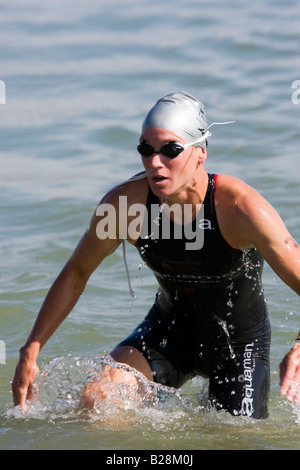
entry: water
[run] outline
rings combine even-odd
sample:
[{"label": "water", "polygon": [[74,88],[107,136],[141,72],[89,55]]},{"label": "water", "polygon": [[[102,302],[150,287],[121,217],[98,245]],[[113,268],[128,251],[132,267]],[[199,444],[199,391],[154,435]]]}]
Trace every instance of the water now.
[{"label": "water", "polygon": [[[207,404],[207,385],[204,379],[193,379],[179,392],[169,391],[159,406],[125,406],[115,421],[108,418],[113,411],[83,413],[70,391],[80,386],[85,367],[97,356],[107,353],[136,326],[151,304],[156,290],[154,277],[140,261],[135,249],[127,245],[128,266],[135,298],[129,295],[121,247],[96,271],[72,313],[41,352],[39,366],[42,371],[66,359],[61,378],[62,395],[58,398],[48,383],[49,394],[25,417],[13,408],[10,387],[20,347],[25,341],[48,289],[83,233],[98,202],[107,189],[142,169],[136,149],[142,117],[157,98],[171,91],[186,89],[205,103],[210,122],[236,120],[236,124],[215,127],[209,148],[207,171],[232,174],[253,186],[276,207],[294,237],[300,240],[299,201],[299,104],[292,103],[292,83],[299,78],[299,3],[295,0],[283,2],[180,1],[169,2],[136,0],[74,1],[37,2],[33,0],[1,1],[0,35],[1,51],[0,79],[6,84],[6,104],[0,104],[1,278],[0,302],[2,354],[0,368],[0,449],[235,449],[299,449],[300,411],[279,396],[278,366],[298,331],[298,298],[265,266],[264,284],[272,325],[270,417],[266,420],[255,422],[214,412]],[[81,364],[74,378],[74,361],[79,359]]]}]

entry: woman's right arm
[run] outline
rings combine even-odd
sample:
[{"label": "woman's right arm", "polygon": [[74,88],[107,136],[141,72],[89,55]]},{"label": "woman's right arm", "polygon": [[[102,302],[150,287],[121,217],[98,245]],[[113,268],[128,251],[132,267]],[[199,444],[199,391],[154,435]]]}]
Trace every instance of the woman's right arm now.
[{"label": "woman's right arm", "polygon": [[22,410],[26,411],[26,400],[30,399],[32,391],[33,382],[38,370],[36,361],[40,350],[71,311],[77,302],[84,289],[89,278],[93,272],[99,265],[104,258],[116,249],[120,242],[117,238],[108,238],[104,240],[99,239],[96,232],[97,225],[100,219],[95,213],[88,229],[82,238],[73,254],[53,284],[48,293],[41,308],[29,337],[25,344],[20,350],[20,355],[12,385],[13,397],[15,406],[20,405]]},{"label": "woman's right arm", "polygon": [[[36,362],[40,350],[71,311],[83,292],[87,282],[91,275],[101,262],[119,246],[124,237],[133,244],[137,241],[131,238],[128,233],[124,236],[124,227],[128,227],[131,220],[127,211],[131,204],[138,203],[145,204],[148,191],[148,184],[145,174],[141,173],[110,191],[102,200],[92,217],[90,225],[71,257],[51,287],[40,310],[35,323],[27,341],[20,351],[20,355],[12,385],[13,396],[15,405],[20,405],[22,409],[26,411],[26,401],[31,397],[33,382],[38,369]],[[106,230],[107,215],[103,209],[105,207],[111,209],[110,220],[113,228],[112,233],[103,234],[102,229]],[[120,196],[125,196],[127,203],[127,210],[120,206]]]}]

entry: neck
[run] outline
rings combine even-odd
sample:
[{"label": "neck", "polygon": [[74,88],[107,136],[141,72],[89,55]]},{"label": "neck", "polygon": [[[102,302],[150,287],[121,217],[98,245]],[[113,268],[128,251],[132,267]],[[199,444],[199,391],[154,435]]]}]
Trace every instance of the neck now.
[{"label": "neck", "polygon": [[[177,223],[191,222],[190,218],[194,219],[204,201],[207,190],[208,182],[208,175],[202,165],[202,171],[197,172],[193,180],[181,188],[175,193],[169,196],[160,199],[160,201],[163,205],[163,209],[165,213],[169,213],[169,217]],[[172,207],[172,212],[168,211]]]},{"label": "neck", "polygon": [[182,207],[186,204],[191,204],[194,206],[198,204],[202,204],[204,200],[207,191],[208,179],[208,175],[203,166],[203,165],[200,166],[192,180],[180,188],[174,193],[169,195],[163,198],[160,198],[160,202],[166,204],[170,206],[173,204],[180,204]]}]

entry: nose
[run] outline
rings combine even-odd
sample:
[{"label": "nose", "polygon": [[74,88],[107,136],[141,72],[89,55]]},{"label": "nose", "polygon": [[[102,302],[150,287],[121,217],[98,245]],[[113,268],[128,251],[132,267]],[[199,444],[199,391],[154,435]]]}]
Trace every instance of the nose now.
[{"label": "nose", "polygon": [[162,167],[163,165],[162,160],[161,162],[161,157],[159,152],[154,152],[149,158],[148,156],[146,161],[148,162],[149,166],[151,166],[154,168]]}]

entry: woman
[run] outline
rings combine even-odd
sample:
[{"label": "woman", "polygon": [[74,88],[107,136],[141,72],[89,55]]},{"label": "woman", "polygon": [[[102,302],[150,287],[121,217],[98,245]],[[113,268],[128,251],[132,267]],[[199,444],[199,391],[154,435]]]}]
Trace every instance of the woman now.
[{"label": "woman", "polygon": [[[263,259],[268,262],[280,278],[300,295],[300,280],[299,247],[292,238],[276,211],[251,187],[231,176],[208,174],[203,166],[207,156],[207,141],[210,135],[203,105],[190,94],[178,92],[167,95],[159,100],[149,112],[144,122],[138,148],[146,171],[111,190],[100,203],[83,238],[48,293],[29,338],[21,351],[13,383],[14,403],[25,409],[37,368],[36,361],[39,351],[72,309],[83,291],[90,276],[104,258],[117,248],[123,239],[136,246],[145,262],[153,271],[159,283],[159,289],[153,306],[142,323],[110,353],[115,361],[126,364],[140,372],[148,379],[177,388],[196,374],[209,377],[209,392],[211,403],[218,409],[224,409],[235,415],[240,414],[257,418],[266,418],[268,400],[270,327],[261,282]],[[281,393],[298,404],[300,400],[300,335],[281,365]],[[85,405],[91,407],[96,399],[103,396],[103,383],[94,383],[86,388],[83,399]],[[124,382],[137,389],[136,375],[126,372]],[[122,380],[116,371],[108,368],[105,373],[117,382]],[[142,220],[132,208],[144,208]]]}]

